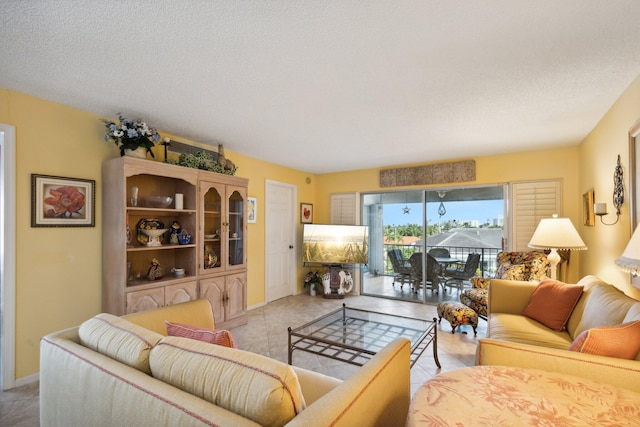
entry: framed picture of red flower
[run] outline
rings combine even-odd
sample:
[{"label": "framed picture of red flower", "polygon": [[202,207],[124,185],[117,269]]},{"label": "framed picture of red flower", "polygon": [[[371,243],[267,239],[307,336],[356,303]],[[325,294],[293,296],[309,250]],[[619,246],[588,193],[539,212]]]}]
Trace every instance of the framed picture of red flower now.
[{"label": "framed picture of red flower", "polygon": [[31,174],[31,227],[95,227],[95,180],[61,177],[35,174]]},{"label": "framed picture of red flower", "polygon": [[311,204],[306,203],[302,203],[300,204],[301,208],[300,217],[301,223],[305,224],[309,224],[313,223],[313,205]]}]

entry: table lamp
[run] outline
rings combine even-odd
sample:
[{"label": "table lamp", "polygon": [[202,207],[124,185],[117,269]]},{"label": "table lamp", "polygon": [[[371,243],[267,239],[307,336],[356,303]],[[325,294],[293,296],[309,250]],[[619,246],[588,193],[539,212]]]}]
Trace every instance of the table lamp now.
[{"label": "table lamp", "polygon": [[630,273],[634,276],[640,275],[640,227],[637,227],[632,236],[623,253],[615,262],[621,270]]},{"label": "table lamp", "polygon": [[558,249],[573,250],[585,250],[587,248],[569,218],[558,218],[557,213],[550,218],[541,219],[528,245],[530,248],[539,249],[550,249],[551,251],[547,257],[551,265],[551,279],[556,279],[556,267],[561,258],[557,252]]}]

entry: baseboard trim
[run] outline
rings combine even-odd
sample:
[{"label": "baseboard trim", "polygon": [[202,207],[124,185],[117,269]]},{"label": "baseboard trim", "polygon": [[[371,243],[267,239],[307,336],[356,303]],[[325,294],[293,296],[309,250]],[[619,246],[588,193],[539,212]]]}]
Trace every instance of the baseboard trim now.
[{"label": "baseboard trim", "polygon": [[16,388],[38,382],[39,380],[39,372],[35,373],[27,376],[16,379],[14,385]]}]

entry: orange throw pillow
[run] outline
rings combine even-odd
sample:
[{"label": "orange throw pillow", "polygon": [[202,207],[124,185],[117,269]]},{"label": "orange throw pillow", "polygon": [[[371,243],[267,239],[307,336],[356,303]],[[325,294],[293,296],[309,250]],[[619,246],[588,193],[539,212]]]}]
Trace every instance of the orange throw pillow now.
[{"label": "orange throw pillow", "polygon": [[544,279],[536,288],[530,298],[529,303],[523,312],[524,315],[539,322],[553,330],[558,331],[563,330],[574,308],[582,294],[584,286],[568,284],[552,279]]},{"label": "orange throw pillow", "polygon": [[232,348],[237,348],[237,347],[230,332],[226,330],[218,330],[193,326],[165,321],[165,325],[169,336],[183,337],[197,340],[219,345]]},{"label": "orange throw pillow", "polygon": [[636,358],[640,348],[640,320],[637,320],[614,326],[605,326],[589,329],[581,333],[573,342],[569,348],[570,351],[613,357],[632,360]]}]

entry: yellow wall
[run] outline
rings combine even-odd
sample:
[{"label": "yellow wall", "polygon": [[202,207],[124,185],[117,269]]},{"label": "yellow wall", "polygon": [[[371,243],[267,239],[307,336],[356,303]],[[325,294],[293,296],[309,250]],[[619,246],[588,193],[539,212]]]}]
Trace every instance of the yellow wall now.
[{"label": "yellow wall", "polygon": [[[310,184],[306,184],[306,178],[313,176],[303,172],[233,153],[225,148],[225,154],[235,162],[239,167],[237,175],[249,179],[248,196],[257,198],[257,222],[249,225],[248,262],[249,267],[248,280],[248,306],[259,304],[265,302],[265,261],[264,257],[265,251],[265,194],[266,180],[276,181],[296,186],[298,200],[302,202],[313,201],[315,184],[313,178]],[[302,288],[302,271],[299,267],[297,279],[298,289]],[[297,259],[302,260],[301,251]],[[298,231],[301,236],[301,226]],[[299,218],[296,223],[300,223]]]},{"label": "yellow wall", "polygon": [[[101,214],[100,201],[102,189],[99,183],[102,160],[115,154],[106,142],[100,140],[101,126],[98,116],[13,92],[0,90],[0,99],[2,106],[0,121],[16,127],[16,269],[16,379],[39,371],[39,338],[48,333],[74,325],[100,311],[101,303]],[[91,179],[96,180],[96,228],[30,228],[31,199],[30,178],[31,173]]]},{"label": "yellow wall", "polygon": [[640,118],[640,75],[622,95],[582,143],[580,147],[580,194],[594,189],[596,202],[606,202],[609,214],[603,219],[611,224],[614,220],[612,200],[613,188],[613,175],[618,153],[620,155],[624,176],[625,199],[618,224],[611,226],[604,226],[597,217],[595,227],[582,227],[578,230],[589,248],[582,257],[581,275],[592,274],[618,286],[626,293],[640,300],[640,289],[630,286],[630,276],[619,270],[613,262],[621,255],[631,235],[629,193],[629,183],[631,178],[629,172],[629,148],[628,131]]},{"label": "yellow wall", "polygon": [[[101,311],[101,286],[102,194],[101,169],[103,160],[119,156],[118,147],[103,140],[104,128],[99,116],[83,111],[0,88],[0,122],[16,126],[16,210],[17,214],[16,283],[16,379],[38,372],[39,368],[39,339],[46,334],[78,324]],[[96,180],[96,228],[31,228],[30,223],[30,177],[32,173]],[[257,223],[249,225],[248,261],[250,266],[248,276],[248,306],[264,303],[264,252],[265,248],[264,227],[264,193],[266,179],[283,182],[296,186],[299,200],[313,202],[315,183],[305,183],[309,174],[237,154],[226,148],[226,155],[238,165],[238,175],[249,179],[248,195],[258,199]],[[158,159],[163,159],[160,150],[156,150]],[[302,283],[300,271],[298,283]]]},{"label": "yellow wall", "polygon": [[[16,278],[16,379],[38,372],[39,338],[51,332],[75,325],[101,311],[101,194],[101,167],[103,160],[118,156],[117,147],[102,140],[104,129],[99,117],[93,114],[8,90],[0,89],[0,122],[16,126],[17,145],[16,200],[17,221]],[[590,249],[572,258],[569,280],[588,274],[598,275],[640,298],[639,291],[629,286],[629,277],[616,269],[612,262],[622,251],[630,235],[628,202],[624,204],[620,225],[584,227],[581,220],[581,194],[590,189],[595,189],[597,201],[610,201],[615,157],[620,152],[625,170],[625,185],[628,190],[628,154],[627,131],[640,116],[640,82],[636,80],[584,142],[578,147],[517,153],[476,158],[477,178],[473,185],[554,178],[563,179],[564,215],[571,218]],[[295,185],[299,202],[314,203],[314,223],[329,222],[329,197],[331,193],[379,190],[379,169],[373,169],[316,176],[234,153],[227,148],[227,156],[239,166],[238,175],[249,179],[249,196],[258,198],[257,224],[249,224],[249,248],[248,305],[264,303],[264,217],[265,180],[269,179]],[[94,179],[96,183],[96,228],[30,228],[30,177],[32,173]],[[298,280],[305,270],[298,262]],[[298,232],[302,229],[297,218]]]},{"label": "yellow wall", "polygon": [[[552,179],[562,179],[563,207],[562,215],[571,218],[576,228],[580,222],[581,195],[578,191],[578,147],[567,147],[558,149],[522,152],[474,158],[476,165],[476,180],[472,182],[451,184],[451,187],[457,186],[487,184],[501,184],[507,182],[513,182]],[[331,193],[349,192],[390,191],[406,188],[428,188],[434,186],[402,187],[390,187],[380,188],[379,183],[379,169],[368,169],[343,173],[326,174],[317,176],[316,196],[316,205],[315,210],[317,222],[328,222],[330,218],[329,201]],[[569,281],[578,279],[580,254],[572,255],[570,265],[566,276]]]}]

